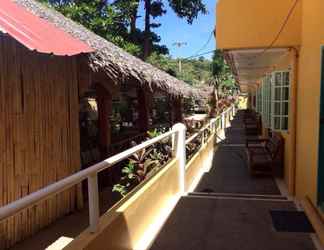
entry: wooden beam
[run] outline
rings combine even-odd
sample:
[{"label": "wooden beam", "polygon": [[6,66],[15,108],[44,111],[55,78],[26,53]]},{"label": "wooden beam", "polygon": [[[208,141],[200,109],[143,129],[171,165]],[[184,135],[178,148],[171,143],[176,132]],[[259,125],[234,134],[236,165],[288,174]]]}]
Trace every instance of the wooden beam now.
[{"label": "wooden beam", "polygon": [[148,131],[149,127],[149,123],[150,115],[149,113],[150,109],[150,104],[148,94],[143,88],[139,87],[137,90],[138,104],[138,115],[139,113],[138,120],[139,120],[138,125],[140,132],[144,132]]},{"label": "wooden beam", "polygon": [[181,122],[183,122],[183,100],[180,98],[172,98],[172,122],[173,124]]},{"label": "wooden beam", "polygon": [[98,82],[95,86],[97,95],[98,113],[98,120],[99,136],[99,140],[101,155],[102,158],[106,158],[109,154],[108,150],[111,143],[111,125],[109,119],[112,113],[112,96],[109,91],[105,88],[99,83]]}]

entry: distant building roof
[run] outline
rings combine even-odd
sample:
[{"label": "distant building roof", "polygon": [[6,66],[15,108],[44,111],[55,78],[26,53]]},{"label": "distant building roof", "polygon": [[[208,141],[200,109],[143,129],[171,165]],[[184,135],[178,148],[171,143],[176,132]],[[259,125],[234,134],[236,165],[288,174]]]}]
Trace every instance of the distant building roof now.
[{"label": "distant building roof", "polygon": [[60,56],[70,56],[82,53],[86,53],[94,51],[89,45],[75,38],[61,29],[43,19],[38,17],[17,4],[10,0],[1,0],[0,9],[0,31],[7,33],[30,50],[35,50],[42,53],[54,54]]}]

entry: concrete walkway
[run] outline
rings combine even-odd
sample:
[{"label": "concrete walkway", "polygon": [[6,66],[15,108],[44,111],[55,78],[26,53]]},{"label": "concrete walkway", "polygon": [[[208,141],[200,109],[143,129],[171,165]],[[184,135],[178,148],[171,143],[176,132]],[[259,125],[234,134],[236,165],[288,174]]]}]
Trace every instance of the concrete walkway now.
[{"label": "concrete walkway", "polygon": [[[87,202],[85,202],[85,208],[81,211],[70,214],[56,221],[52,224],[45,228],[31,237],[24,240],[18,243],[8,250],[43,250],[45,249],[50,250],[54,250],[61,249],[77,236],[89,226],[89,219]],[[100,213],[101,215],[107,211],[116,201],[119,197],[112,193],[110,188],[107,188],[100,193]]]},{"label": "concrete walkway", "polygon": [[221,144],[214,157],[213,166],[210,171],[203,176],[194,193],[189,194],[181,199],[153,244],[150,250],[274,250],[311,250],[315,249],[309,233],[276,232],[270,214],[270,210],[296,210],[294,203],[281,194],[274,179],[270,177],[251,177],[248,171],[244,147],[245,139],[243,125],[238,116],[232,123],[233,127],[226,131],[226,140]]}]

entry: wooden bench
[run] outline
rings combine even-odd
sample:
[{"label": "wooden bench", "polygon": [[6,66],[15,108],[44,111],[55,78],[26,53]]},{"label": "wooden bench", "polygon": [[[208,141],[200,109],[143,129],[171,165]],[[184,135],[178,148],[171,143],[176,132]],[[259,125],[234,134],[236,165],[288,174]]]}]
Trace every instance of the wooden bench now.
[{"label": "wooden bench", "polygon": [[272,132],[271,138],[263,139],[247,139],[246,144],[247,161],[249,169],[252,175],[270,175],[283,176],[284,147],[284,140],[280,133]]}]

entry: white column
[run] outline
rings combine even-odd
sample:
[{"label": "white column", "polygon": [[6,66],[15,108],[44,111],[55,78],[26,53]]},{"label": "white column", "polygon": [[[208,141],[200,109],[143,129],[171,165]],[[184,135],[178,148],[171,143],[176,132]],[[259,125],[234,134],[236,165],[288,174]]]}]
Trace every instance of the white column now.
[{"label": "white column", "polygon": [[181,123],[177,123],[179,124],[175,124],[172,128],[176,133],[173,137],[173,149],[174,155],[177,159],[179,164],[179,168],[180,176],[179,175],[180,190],[182,194],[185,192],[185,176],[186,156],[186,126]]},{"label": "white column", "polygon": [[225,115],[224,111],[221,116],[222,120],[222,129],[225,129],[226,127]]}]

